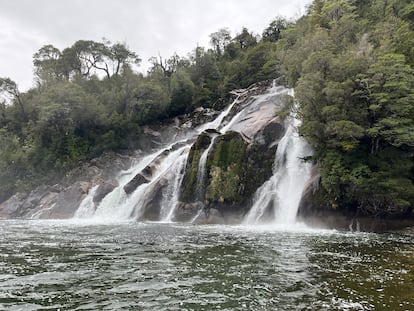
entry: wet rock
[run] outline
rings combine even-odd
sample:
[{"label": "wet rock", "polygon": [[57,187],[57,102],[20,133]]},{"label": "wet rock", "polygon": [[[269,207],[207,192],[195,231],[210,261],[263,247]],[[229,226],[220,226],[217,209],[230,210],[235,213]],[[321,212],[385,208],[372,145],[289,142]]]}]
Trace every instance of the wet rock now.
[{"label": "wet rock", "polygon": [[125,185],[123,189],[124,189],[125,193],[130,194],[136,190],[140,185],[151,182],[150,181],[150,179],[146,177],[143,173],[139,173],[127,184]]},{"label": "wet rock", "polygon": [[223,216],[220,212],[220,211],[214,208],[210,208],[207,215],[207,213],[200,213],[197,218],[193,220],[193,223],[198,225],[211,224],[226,224],[225,220]]},{"label": "wet rock", "polygon": [[90,188],[90,183],[83,181],[78,181],[71,186],[67,188],[63,191],[59,193],[56,199],[56,204],[49,210],[45,211],[41,214],[40,218],[58,219],[65,219],[72,218],[80,204],[87,194]]},{"label": "wet rock", "polygon": [[161,203],[163,199],[163,191],[169,182],[167,178],[161,178],[151,185],[149,189],[146,189],[144,201],[142,204],[141,210],[138,212],[141,214],[135,216],[136,219],[141,221],[144,220],[152,221],[156,221],[160,220],[161,208]]},{"label": "wet rock", "polygon": [[118,183],[114,180],[110,181],[106,181],[99,185],[97,189],[93,198],[93,201],[95,204],[99,204],[105,196],[115,189],[118,185]]},{"label": "wet rock", "polygon": [[173,219],[174,221],[179,222],[188,222],[195,218],[203,208],[203,203],[201,202],[195,202],[191,203],[179,202],[177,205]]},{"label": "wet rock", "polygon": [[207,184],[205,196],[206,200],[215,204],[215,202],[227,202],[231,205],[243,201],[244,195],[245,181],[243,177],[244,173],[243,170],[246,156],[247,144],[242,137],[240,133],[236,132],[229,132],[216,138],[211,153],[207,159],[207,170],[209,178]]},{"label": "wet rock", "polygon": [[273,119],[268,123],[259,131],[257,133],[254,138],[255,142],[259,144],[263,144],[271,148],[277,145],[282,137],[284,136],[285,132],[285,127],[282,121],[278,117]]},{"label": "wet rock", "polygon": [[60,193],[54,192],[49,192],[44,195],[38,204],[37,204],[23,217],[33,219],[41,218],[43,214],[44,214],[53,209],[56,205],[59,194]]},{"label": "wet rock", "polygon": [[189,202],[193,202],[197,200],[197,193],[196,189],[197,185],[197,179],[198,167],[201,155],[209,146],[211,142],[212,136],[207,132],[203,132],[198,136],[196,141],[191,147],[187,161],[185,172],[181,188],[181,192],[180,196],[182,201]]},{"label": "wet rock", "polygon": [[182,127],[185,128],[193,128],[211,121],[215,119],[220,112],[221,111],[217,111],[210,108],[198,107],[191,113],[184,116],[181,121],[182,123]]},{"label": "wet rock", "polygon": [[16,217],[16,215],[20,213],[21,208],[26,199],[27,199],[28,195],[27,193],[17,193],[11,197],[6,201],[1,204],[0,205],[0,218],[7,218],[5,219]]},{"label": "wet rock", "polygon": [[161,135],[161,133],[157,131],[152,129],[147,126],[148,127],[144,127],[144,134],[149,135],[156,137],[162,136]]}]

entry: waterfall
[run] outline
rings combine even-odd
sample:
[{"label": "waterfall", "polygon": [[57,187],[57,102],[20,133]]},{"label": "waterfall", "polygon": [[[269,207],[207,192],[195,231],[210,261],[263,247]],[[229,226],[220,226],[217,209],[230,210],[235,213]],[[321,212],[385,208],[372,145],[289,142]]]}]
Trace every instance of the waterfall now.
[{"label": "waterfall", "polygon": [[186,163],[188,156],[188,152],[184,152],[178,159],[174,165],[171,169],[173,176],[163,194],[163,198],[161,202],[161,221],[166,222],[171,222],[173,218],[176,206],[177,206],[181,184],[184,176]]},{"label": "waterfall", "polygon": [[93,186],[89,191],[87,195],[82,201],[73,218],[77,218],[79,219],[84,218],[88,218],[92,216],[94,214],[96,206],[93,200],[95,193],[99,186]]},{"label": "waterfall", "polygon": [[206,164],[208,155],[212,147],[213,147],[216,136],[212,138],[210,143],[208,147],[202,154],[199,160],[197,174],[197,188],[196,186],[197,192],[197,198],[203,201],[202,198],[204,196],[204,192],[206,176]]},{"label": "waterfall", "polygon": [[238,103],[239,99],[242,95],[246,94],[247,91],[243,90],[237,90],[239,91],[234,91],[233,94],[237,96],[229,106],[217,116],[214,120],[203,125],[198,128],[198,133],[200,133],[207,129],[218,129],[222,123],[225,117],[229,114],[236,103]]},{"label": "waterfall", "polygon": [[293,117],[291,117],[287,120],[288,126],[285,134],[279,143],[276,153],[273,171],[273,176],[267,181],[257,190],[253,200],[253,205],[243,221],[244,224],[255,224],[265,222],[270,218],[272,222],[278,225],[289,225],[294,224],[303,189],[307,180],[309,179],[311,170],[311,163],[306,163],[301,159],[311,154],[311,150],[309,146],[297,133],[297,127],[300,121]]},{"label": "waterfall", "polygon": [[[259,129],[274,118],[275,105],[280,101],[280,96],[291,91],[274,84],[266,93],[248,98],[239,109],[238,113],[229,120],[226,119],[240,99],[248,91],[242,90],[236,92],[237,98],[223,111],[213,121],[203,124],[187,135],[186,139],[174,142],[169,145],[139,159],[127,170],[121,172],[117,178],[118,186],[101,200],[98,206],[92,201],[98,187],[93,187],[80,205],[74,217],[79,218],[90,218],[102,221],[152,219],[156,218],[166,222],[171,222],[174,218],[190,149],[194,138],[207,129],[213,129],[223,134],[230,130],[237,131],[249,139],[255,135]],[[299,137],[296,128],[300,122],[292,115],[286,121],[286,132],[280,141],[276,152],[273,170],[273,176],[260,187],[255,194],[252,207],[244,220],[244,224],[255,224],[269,218],[278,224],[293,224],[304,185],[310,174],[311,166],[300,159],[309,155],[311,151],[305,141]],[[206,162],[217,136],[214,136],[199,159],[196,184],[197,198],[203,199],[206,180]],[[198,213],[204,211],[200,209]]]},{"label": "waterfall", "polygon": [[[173,165],[182,153],[186,151],[187,146],[183,146],[177,150],[171,152],[161,161],[156,169],[150,182],[141,184],[129,195],[125,194],[124,187],[130,180],[123,183],[104,198],[98,207],[93,217],[99,219],[117,219],[124,220],[133,218],[138,219],[142,216],[142,208],[146,200],[146,194],[151,188]],[[154,162],[158,156],[170,148],[165,148],[160,151],[144,158],[137,166],[143,169],[139,170],[133,169],[139,172],[150,164]]]},{"label": "waterfall", "polygon": [[[131,168],[120,173],[117,179],[119,186],[103,198],[99,205],[95,209],[95,205],[93,199],[95,189],[93,189],[81,203],[74,217],[79,218],[83,217],[106,221],[136,219],[140,218],[144,212],[142,209],[146,202],[146,195],[155,185],[160,179],[165,177],[169,171],[173,177],[168,180],[168,184],[163,194],[160,213],[160,218],[164,221],[171,221],[174,215],[174,211],[177,204],[180,186],[183,178],[185,166],[191,144],[186,142],[187,140],[195,137],[207,129],[217,129],[222,123],[224,119],[230,112],[241,96],[247,92],[244,90],[240,90],[233,93],[238,96],[233,102],[212,121],[199,126],[193,134],[181,141],[175,142],[146,156],[141,159],[135,161]],[[129,195],[125,193],[124,188],[132,179],[165,152],[170,152],[159,164],[149,182],[140,185]],[[179,150],[171,151],[172,147],[178,144],[184,144]],[[205,171],[205,162],[202,171]]]}]

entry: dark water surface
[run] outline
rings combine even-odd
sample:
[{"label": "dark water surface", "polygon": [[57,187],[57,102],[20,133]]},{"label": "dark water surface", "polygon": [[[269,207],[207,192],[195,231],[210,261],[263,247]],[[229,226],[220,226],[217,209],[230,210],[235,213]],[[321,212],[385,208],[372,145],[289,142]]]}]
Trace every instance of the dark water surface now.
[{"label": "dark water surface", "polygon": [[279,231],[261,227],[255,228],[220,226],[202,226],[148,223],[89,224],[52,221],[0,221],[0,310],[365,310],[414,310],[414,237],[392,234],[357,234],[309,230]]}]

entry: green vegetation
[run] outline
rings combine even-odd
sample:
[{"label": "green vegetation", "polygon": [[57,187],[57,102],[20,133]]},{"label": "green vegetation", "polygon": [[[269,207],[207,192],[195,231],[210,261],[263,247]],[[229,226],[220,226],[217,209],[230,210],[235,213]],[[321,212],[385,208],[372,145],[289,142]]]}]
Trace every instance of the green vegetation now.
[{"label": "green vegetation", "polygon": [[[211,50],[199,46],[186,58],[175,55],[166,60],[159,56],[151,59],[152,66],[146,76],[133,71],[140,60],[136,54],[120,43],[86,41],[82,40],[61,51],[50,45],[43,47],[33,56],[37,86],[25,93],[20,93],[15,83],[7,78],[0,79],[0,92],[11,100],[9,105],[5,99],[0,104],[0,202],[16,191],[30,188],[43,182],[51,182],[78,164],[100,154],[104,151],[139,147],[142,125],[192,111],[197,106],[222,108],[229,90],[248,86],[259,81],[283,76],[288,85],[295,88],[302,124],[300,130],[315,149],[313,158],[321,170],[323,202],[334,208],[345,208],[376,215],[410,212],[414,205],[414,68],[414,6],[410,0],[314,0],[306,14],[294,23],[278,18],[271,22],[260,38],[244,28],[234,38],[226,28],[211,34]],[[220,158],[217,163],[226,162],[225,166],[219,165],[210,172],[214,178],[238,169]],[[221,181],[236,185],[237,181],[226,175],[210,193],[226,190]]]},{"label": "green vegetation", "polygon": [[295,87],[302,120],[301,132],[315,148],[314,160],[320,165],[324,199],[328,206],[351,209],[373,215],[385,215],[409,212],[414,207],[414,170],[413,166],[414,128],[414,7],[410,0],[372,0],[368,1],[354,0],[315,0],[309,8],[308,14],[300,19],[295,26],[282,33],[279,48],[284,56],[282,61],[283,71],[290,85]]},{"label": "green vegetation", "polygon": [[197,200],[197,180],[198,168],[202,154],[209,146],[211,141],[211,137],[207,133],[203,132],[198,136],[196,141],[192,146],[188,156],[187,162],[187,166],[185,172],[184,178],[182,182],[180,198],[183,201],[187,202],[191,202]]},{"label": "green vegetation", "polygon": [[244,183],[243,176],[244,161],[246,157],[246,152],[247,144],[244,142],[239,133],[233,132],[229,132],[218,137],[214,148],[212,152],[213,156],[207,162],[207,167],[210,174],[209,183],[206,189],[206,199],[209,201],[224,203],[222,202],[240,202],[244,199],[242,195],[244,190],[243,183]]}]

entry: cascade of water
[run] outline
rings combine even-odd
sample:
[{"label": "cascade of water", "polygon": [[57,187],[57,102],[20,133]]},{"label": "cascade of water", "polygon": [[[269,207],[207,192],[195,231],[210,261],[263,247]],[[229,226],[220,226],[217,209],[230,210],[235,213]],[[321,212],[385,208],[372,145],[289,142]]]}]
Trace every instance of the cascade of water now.
[{"label": "cascade of water", "polygon": [[212,147],[213,147],[216,136],[211,139],[211,140],[210,144],[203,153],[200,158],[198,166],[197,175],[196,189],[197,193],[197,197],[200,201],[202,199],[204,195],[204,191],[206,175],[206,164],[208,155]]},{"label": "cascade of water", "polygon": [[140,160],[135,163],[130,169],[123,171],[119,174],[118,181],[119,185],[114,190],[104,197],[104,198],[100,203],[95,212],[91,217],[96,218],[100,220],[123,220],[128,219],[132,211],[125,208],[125,205],[130,199],[124,190],[124,186],[130,182],[134,177],[152,162],[163,152],[168,148],[164,148],[155,152],[144,157]]},{"label": "cascade of water", "polygon": [[279,225],[289,225],[294,223],[298,207],[304,186],[310,176],[311,166],[309,163],[305,163],[302,159],[311,153],[310,147],[298,134],[296,128],[299,124],[298,120],[291,117],[288,121],[288,127],[285,134],[278,145],[274,165],[273,176],[267,181],[257,190],[253,200],[253,205],[244,220],[244,224],[254,224],[262,222],[269,216],[273,217],[273,222]]},{"label": "cascade of water", "polygon": [[[179,188],[183,175],[176,172],[182,171],[188,155],[190,144],[187,144],[178,150],[169,154],[162,162],[151,182],[140,186],[132,193],[128,196],[124,190],[124,186],[130,182],[133,178],[165,151],[171,148],[173,144],[181,142],[184,144],[185,140],[174,142],[168,146],[144,157],[132,165],[130,169],[121,172],[118,178],[119,186],[117,187],[103,199],[97,208],[90,208],[93,204],[93,194],[88,195],[79,207],[75,217],[79,218],[84,217],[91,217],[103,220],[129,219],[132,216],[136,218],[140,216],[140,209],[145,202],[145,193],[161,175],[165,173],[168,169],[172,169],[175,176],[172,181],[171,190],[172,195],[167,191],[165,202],[169,201],[168,206],[161,216],[163,220],[168,221],[172,217],[176,203],[178,200]],[[217,129],[238,101],[239,97],[245,93],[245,90],[241,90],[236,93],[237,97],[233,102],[212,121],[199,126],[193,136],[188,138],[192,138],[207,129]],[[184,154],[177,157],[183,149]]]},{"label": "cascade of water", "polygon": [[186,151],[178,158],[176,162],[171,169],[173,176],[163,194],[163,198],[161,202],[161,221],[166,222],[171,222],[178,202],[179,197],[179,193],[182,181],[184,176],[186,163],[188,156],[188,151]]},{"label": "cascade of water", "polygon": [[85,218],[89,218],[94,214],[96,206],[93,200],[95,193],[99,186],[98,185],[93,187],[89,190],[89,191],[87,195],[82,201],[73,218],[78,218],[76,219]]},{"label": "cascade of water", "polygon": [[[121,172],[118,178],[119,186],[106,196],[95,210],[93,196],[96,189],[92,189],[80,206],[75,216],[76,218],[91,217],[102,220],[140,219],[145,211],[148,201],[149,194],[154,192],[155,187],[161,182],[168,185],[162,190],[160,217],[161,221],[169,221],[173,218],[184,173],[186,162],[191,144],[183,140],[183,146],[174,151],[173,144],[144,157],[138,161],[128,170]],[[293,117],[285,135],[280,142],[275,161],[274,175],[258,190],[254,201],[254,205],[245,219],[245,223],[256,223],[263,217],[270,206],[276,221],[288,222],[295,218],[296,209],[288,206],[296,206],[300,197],[303,185],[308,176],[309,166],[298,159],[309,154],[308,147],[298,136],[295,129],[296,121]],[[266,94],[259,95],[223,126],[224,121],[240,98],[246,91],[242,90],[237,93],[237,98],[222,112],[212,121],[198,127],[188,138],[193,138],[208,128],[218,130],[223,134],[235,126],[242,126],[247,114],[252,110],[258,109],[263,102],[272,102],[282,93],[289,92],[285,88],[274,85]],[[206,163],[209,152],[213,146],[215,137],[213,137],[209,146],[203,153],[199,161],[197,179],[197,191],[200,198],[205,186]],[[151,164],[153,170],[152,175],[148,183],[144,183],[137,187],[132,193],[126,194],[124,188],[134,177]],[[165,157],[160,161],[156,158]]]},{"label": "cascade of water", "polygon": [[[153,174],[153,177],[150,182],[142,184],[136,188],[136,190],[129,195],[126,194],[123,188],[126,183],[123,185],[118,187],[104,198],[98,207],[93,217],[99,219],[106,219],[111,220],[116,219],[120,220],[134,218],[139,218],[143,213],[142,208],[146,199],[146,192],[150,190],[159,179],[162,176],[169,170],[177,159],[185,150],[187,146],[182,147],[169,153],[160,163]],[[141,161],[142,168],[145,168],[148,164],[152,163],[155,158],[167,149],[163,149],[162,151],[158,152],[154,155],[146,157],[150,161]]]},{"label": "cascade of water", "polygon": [[234,106],[239,100],[239,98],[247,92],[246,90],[240,90],[234,93],[234,94],[238,95],[237,96],[231,104],[224,110],[212,121],[204,124],[198,128],[198,132],[200,133],[207,129],[218,129],[222,123],[224,119],[231,111]]}]

